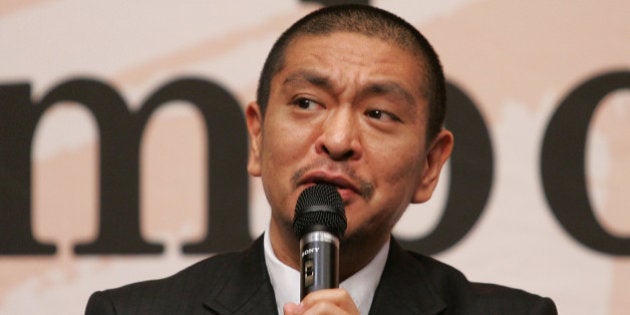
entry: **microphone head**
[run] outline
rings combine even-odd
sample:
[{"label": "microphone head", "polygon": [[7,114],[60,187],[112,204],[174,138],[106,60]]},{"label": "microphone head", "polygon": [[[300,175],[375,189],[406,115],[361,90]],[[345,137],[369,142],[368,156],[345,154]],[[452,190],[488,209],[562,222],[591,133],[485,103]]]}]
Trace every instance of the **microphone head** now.
[{"label": "microphone head", "polygon": [[299,239],[308,232],[318,230],[322,230],[327,231],[335,235],[339,238],[343,235],[347,227],[347,223],[343,201],[335,186],[327,184],[317,184],[307,188],[302,192],[298,198],[295,210],[295,214],[293,224],[293,231]]}]

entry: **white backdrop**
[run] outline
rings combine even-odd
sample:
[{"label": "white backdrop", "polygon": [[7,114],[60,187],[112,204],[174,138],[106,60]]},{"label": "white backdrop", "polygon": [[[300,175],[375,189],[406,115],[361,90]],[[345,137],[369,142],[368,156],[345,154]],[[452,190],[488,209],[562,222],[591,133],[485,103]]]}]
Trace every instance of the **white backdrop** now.
[{"label": "white backdrop", "polygon": [[[612,256],[586,248],[566,233],[554,217],[544,195],[540,175],[540,153],[546,125],[562,98],[582,81],[604,71],[630,69],[630,1],[550,1],[450,0],[446,1],[376,1],[372,3],[396,13],[420,29],[434,45],[442,59],[448,79],[464,88],[477,104],[488,125],[494,153],[494,178],[489,202],[474,229],[455,246],[435,256],[464,271],[470,279],[519,287],[554,299],[561,314],[624,314],[630,307],[630,256]],[[193,107],[179,102],[163,108],[148,123],[141,149],[141,208],[143,237],[164,243],[167,251],[162,255],[114,256],[84,256],[73,253],[74,244],[94,239],[97,232],[98,178],[98,133],[92,116],[79,104],[62,103],[49,110],[38,124],[33,147],[33,234],[39,241],[57,244],[57,254],[45,256],[0,256],[0,314],[81,314],[89,295],[96,290],[118,286],[135,281],[167,276],[205,256],[180,254],[181,244],[201,237],[205,228],[205,160],[203,122]],[[180,76],[198,76],[213,80],[231,92],[243,107],[254,98],[258,74],[270,46],[287,26],[319,5],[294,1],[150,1],[8,0],[0,2],[0,85],[21,82],[31,83],[35,101],[61,81],[76,77],[94,77],[112,84],[133,108],[157,87]],[[612,235],[630,237],[630,197],[626,188],[630,183],[630,89],[609,95],[598,109],[589,130],[586,163],[589,193],[599,221]],[[395,231],[401,237],[419,237],[431,230],[438,219],[445,199],[447,182],[442,182],[430,204],[410,207]],[[270,214],[259,181],[250,179],[250,232],[253,238],[264,230]]]}]

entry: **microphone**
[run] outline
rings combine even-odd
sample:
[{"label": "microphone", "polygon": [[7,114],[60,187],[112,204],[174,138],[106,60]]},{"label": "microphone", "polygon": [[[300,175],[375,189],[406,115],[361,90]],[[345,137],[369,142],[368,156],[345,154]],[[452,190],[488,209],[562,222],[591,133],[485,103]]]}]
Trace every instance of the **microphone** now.
[{"label": "microphone", "polygon": [[304,190],[298,198],[295,210],[295,215],[293,223],[293,229],[296,235],[300,240],[300,299],[304,298],[308,293],[322,289],[337,288],[339,284],[339,239],[345,232],[347,223],[343,201],[335,186],[324,184],[317,184]]}]

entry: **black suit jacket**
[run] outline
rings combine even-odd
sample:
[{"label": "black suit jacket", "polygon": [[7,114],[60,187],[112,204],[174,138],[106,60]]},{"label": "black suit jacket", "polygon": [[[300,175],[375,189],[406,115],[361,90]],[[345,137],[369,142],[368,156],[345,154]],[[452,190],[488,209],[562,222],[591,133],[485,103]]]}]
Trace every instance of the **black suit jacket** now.
[{"label": "black suit jacket", "polygon": [[[262,236],[246,251],[218,255],[199,262],[168,278],[131,284],[120,288],[96,292],[90,297],[85,314],[95,315],[100,314],[277,314],[274,292],[270,282],[265,263]],[[471,283],[456,269],[425,256],[405,251],[392,239],[386,264],[372,303],[369,314],[557,314],[553,301],[523,291],[490,284]]]}]

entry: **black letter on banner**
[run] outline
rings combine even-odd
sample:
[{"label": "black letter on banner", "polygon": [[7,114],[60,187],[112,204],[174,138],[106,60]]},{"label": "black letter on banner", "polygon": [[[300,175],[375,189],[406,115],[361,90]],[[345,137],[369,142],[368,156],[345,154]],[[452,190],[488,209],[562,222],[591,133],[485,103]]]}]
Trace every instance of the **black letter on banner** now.
[{"label": "black letter on banner", "polygon": [[40,110],[47,108],[58,102],[71,101],[77,102],[85,106],[93,115],[96,121],[100,138],[100,153],[99,170],[100,174],[99,189],[100,194],[99,225],[98,237],[95,243],[88,245],[81,245],[74,248],[78,254],[96,253],[134,254],[139,253],[162,253],[162,245],[147,243],[139,233],[138,191],[137,180],[138,175],[137,156],[137,149],[133,143],[135,126],[132,122],[132,116],[129,112],[125,101],[118,92],[108,85],[99,81],[87,79],[76,79],[61,83],[47,94],[39,103]]},{"label": "black letter on banner", "polygon": [[54,254],[56,250],[55,246],[51,244],[43,244],[34,239],[32,234],[31,209],[31,154],[33,135],[38,121],[45,109],[40,106],[33,106],[30,96],[31,90],[30,84],[0,85],[0,255],[47,255]]},{"label": "black letter on banner", "polygon": [[470,231],[481,215],[489,197],[493,175],[493,158],[490,137],[483,118],[472,100],[456,85],[449,83],[447,87],[447,98],[448,102],[445,126],[455,134],[455,146],[450,162],[450,181],[448,198],[445,209],[440,220],[434,230],[422,239],[407,241],[400,240],[404,247],[427,254],[434,254],[449,248],[458,242]]},{"label": "black letter on banner", "polygon": [[239,105],[230,94],[217,85],[203,80],[185,79],[170,84],[158,90],[144,105],[139,113],[130,113],[123,98],[111,87],[101,82],[87,79],[78,79],[62,83],[46,95],[39,104],[33,104],[30,98],[31,89],[28,84],[0,86],[0,138],[1,142],[0,163],[0,255],[20,254],[26,255],[55,253],[55,246],[38,242],[33,238],[31,228],[31,155],[33,135],[38,121],[46,110],[57,102],[72,101],[83,104],[94,116],[97,123],[100,137],[100,192],[99,231],[97,239],[93,243],[77,245],[74,251],[79,254],[126,254],[159,253],[164,249],[161,245],[147,243],[140,234],[139,201],[139,150],[144,127],[151,114],[163,103],[173,100],[189,101],[200,109],[207,126],[209,166],[209,181],[208,234],[202,242],[183,248],[187,252],[209,252],[229,250],[245,246],[251,241],[247,228],[248,191],[246,165],[246,143],[245,124]]},{"label": "black letter on banner", "polygon": [[192,79],[184,79],[172,83],[161,89],[147,101],[147,107],[173,100],[185,100],[197,105],[206,121],[208,145],[207,150],[209,159],[208,172],[208,200],[207,233],[205,238],[197,243],[191,243],[183,245],[183,253],[206,253],[230,251],[246,247],[252,241],[248,229],[248,175],[246,170],[247,156],[247,137],[245,119],[239,104],[230,93],[218,85],[211,82]]},{"label": "black letter on banner", "polygon": [[592,249],[614,255],[630,255],[630,238],[622,238],[611,235],[599,224],[593,213],[586,186],[585,169],[585,149],[588,130],[591,118],[600,101],[608,94],[619,89],[630,89],[630,71],[608,73],[588,80],[573,90],[560,104],[551,119],[545,134],[542,150],[541,163],[542,181],[546,197],[553,212],[559,222],[569,234],[581,243]]},{"label": "black letter on banner", "polygon": [[[147,121],[159,106],[170,101],[187,101],[198,108],[206,123],[207,130],[209,165],[209,212],[208,219],[209,233],[202,242],[184,248],[184,252],[212,252],[241,247],[250,242],[247,230],[247,216],[248,190],[245,166],[246,156],[246,145],[245,124],[239,105],[232,96],[216,84],[198,79],[180,79],[160,88],[149,97],[138,112],[134,114],[128,113],[126,107],[117,106],[117,112],[109,108],[96,116],[107,120],[107,128],[101,129],[101,210],[99,236],[93,243],[76,245],[75,250],[78,254],[121,254],[158,253],[162,251],[162,246],[145,243],[140,236],[139,225],[139,154],[143,132]],[[95,94],[95,99],[88,100],[95,103],[97,99],[105,99],[101,94]],[[88,86],[74,86],[76,90],[85,91]]]}]

